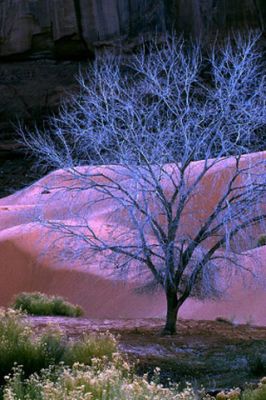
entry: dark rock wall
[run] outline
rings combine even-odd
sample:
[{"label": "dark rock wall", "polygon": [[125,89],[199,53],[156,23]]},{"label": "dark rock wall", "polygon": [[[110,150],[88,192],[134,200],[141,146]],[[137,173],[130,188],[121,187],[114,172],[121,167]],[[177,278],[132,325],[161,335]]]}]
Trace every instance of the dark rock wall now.
[{"label": "dark rock wall", "polygon": [[0,156],[10,149],[9,143],[14,131],[12,124],[16,119],[39,120],[50,111],[57,107],[66,90],[75,86],[75,75],[78,71],[80,62],[92,57],[96,49],[107,46],[123,46],[130,49],[142,35],[150,34],[156,30],[160,32],[173,27],[178,31],[207,38],[218,30],[223,32],[233,28],[246,29],[247,27],[265,29],[266,21],[266,0],[0,0]]},{"label": "dark rock wall", "polygon": [[201,34],[206,35],[217,32],[225,32],[231,29],[236,29],[257,28],[263,30],[265,29],[266,19],[266,0],[175,0],[174,8],[176,25],[177,29],[183,31],[191,33],[191,31],[195,35]]},{"label": "dark rock wall", "polygon": [[0,57],[7,57],[23,55],[27,58],[47,57],[64,58],[82,57],[90,52],[101,42],[133,39],[137,36],[156,30],[164,30],[166,26],[173,26],[180,31],[191,32],[197,35],[201,33],[205,35],[213,31],[233,28],[257,27],[264,29],[266,21],[266,0],[260,0],[0,0]]},{"label": "dark rock wall", "polygon": [[66,61],[58,63],[52,60],[38,60],[34,61],[0,63],[0,156],[8,156],[10,149],[16,150],[18,149],[14,142],[14,126],[20,121],[24,121],[29,124],[42,121],[44,116],[57,109],[61,99],[65,96],[67,91],[72,91],[76,87],[75,77],[79,69],[79,63],[72,61]]},{"label": "dark rock wall", "polygon": [[154,29],[155,27],[160,30],[164,29],[165,19],[165,9],[163,0],[45,0],[0,0],[0,57],[7,57],[23,55],[27,58],[34,58],[42,56],[72,58],[76,56],[84,57],[86,52],[92,51],[99,41],[119,40],[133,37],[137,35]]}]

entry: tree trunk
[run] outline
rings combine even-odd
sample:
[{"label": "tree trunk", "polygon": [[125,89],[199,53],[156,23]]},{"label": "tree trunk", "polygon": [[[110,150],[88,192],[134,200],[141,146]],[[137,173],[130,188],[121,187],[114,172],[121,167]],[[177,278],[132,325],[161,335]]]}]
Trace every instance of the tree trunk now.
[{"label": "tree trunk", "polygon": [[176,327],[177,315],[179,307],[177,297],[177,293],[172,290],[170,290],[166,292],[167,304],[167,310],[166,323],[164,328],[162,332],[163,335],[172,335],[176,333]]}]

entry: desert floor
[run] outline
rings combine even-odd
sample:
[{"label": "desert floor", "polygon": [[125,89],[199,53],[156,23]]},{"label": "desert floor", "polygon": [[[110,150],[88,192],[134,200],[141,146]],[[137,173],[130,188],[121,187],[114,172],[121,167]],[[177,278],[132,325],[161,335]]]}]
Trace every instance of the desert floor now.
[{"label": "desert floor", "polygon": [[187,381],[197,385],[202,385],[210,392],[214,393],[220,389],[231,388],[237,386],[243,387],[245,383],[257,382],[258,378],[266,374],[266,327],[256,327],[248,325],[236,325],[231,321],[224,320],[216,321],[205,321],[179,320],[177,327],[177,336],[160,336],[164,321],[160,319],[135,319],[109,320],[48,317],[30,317],[26,320],[34,329],[37,334],[42,332],[47,326],[59,328],[71,339],[76,339],[84,334],[92,332],[103,332],[107,330],[116,335],[121,353],[126,353],[130,361],[134,362],[138,373],[147,373],[151,375],[154,368],[159,366],[161,370],[161,382],[166,384],[169,380],[183,384]]}]

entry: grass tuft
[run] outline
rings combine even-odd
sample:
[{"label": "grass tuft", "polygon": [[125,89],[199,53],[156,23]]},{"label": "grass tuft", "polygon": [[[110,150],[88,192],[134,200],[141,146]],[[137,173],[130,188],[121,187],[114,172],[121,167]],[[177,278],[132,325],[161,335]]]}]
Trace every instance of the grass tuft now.
[{"label": "grass tuft", "polygon": [[117,344],[114,336],[108,333],[99,335],[88,335],[77,342],[71,342],[58,330],[47,330],[41,337],[36,337],[30,327],[26,326],[24,316],[18,311],[9,309],[0,311],[0,385],[4,383],[5,377],[10,374],[14,366],[22,365],[24,376],[27,377],[34,373],[39,372],[43,369],[52,365],[56,366],[63,362],[66,365],[72,366],[76,361],[85,365],[90,365],[95,357],[99,359],[103,358],[107,360],[111,359],[112,355],[117,352]]},{"label": "grass tuft", "polygon": [[24,292],[17,295],[11,307],[17,310],[20,310],[27,313],[31,315],[42,316],[57,316],[78,317],[82,316],[84,313],[81,307],[77,305],[73,305],[65,300],[61,297],[55,296],[49,296],[45,294],[37,292],[28,293]]}]

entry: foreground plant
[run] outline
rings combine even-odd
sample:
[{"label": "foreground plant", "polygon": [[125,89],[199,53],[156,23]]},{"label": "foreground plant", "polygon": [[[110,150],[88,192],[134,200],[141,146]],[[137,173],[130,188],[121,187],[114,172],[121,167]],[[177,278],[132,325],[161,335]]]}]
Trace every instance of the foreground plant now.
[{"label": "foreground plant", "polygon": [[86,335],[78,341],[69,341],[59,330],[49,329],[41,335],[37,337],[34,333],[31,328],[27,326],[24,316],[19,311],[9,310],[1,310],[0,315],[0,386],[4,381],[4,377],[10,373],[14,365],[23,365],[23,372],[25,377],[39,372],[44,368],[58,365],[62,362],[71,367],[75,362],[80,362],[89,365],[96,356],[99,359],[104,358],[109,361],[112,357],[113,353],[117,352],[117,344],[115,338],[110,333],[96,335],[96,334]]},{"label": "foreground plant", "polygon": [[217,394],[216,399],[217,400],[265,400],[266,398],[266,377],[263,377],[258,384],[257,388],[250,389],[246,389],[242,391],[238,388],[227,391],[223,391]]},{"label": "foreground plant", "polygon": [[113,355],[111,360],[93,358],[91,366],[86,366],[83,364],[75,363],[72,368],[67,367],[62,364],[56,368],[51,367],[36,374],[25,380],[23,378],[23,371],[21,367],[14,368],[13,374],[7,377],[7,383],[4,390],[4,400],[121,400],[221,400],[265,400],[266,389],[265,378],[262,379],[257,388],[245,390],[235,389],[218,393],[216,397],[206,394],[205,390],[195,391],[189,383],[186,389],[180,390],[178,385],[171,385],[167,389],[158,383],[158,371],[155,370],[155,379],[151,381],[147,381],[147,376],[139,377],[132,372],[132,367],[118,353]]},{"label": "foreground plant", "polygon": [[130,372],[130,367],[117,353],[113,358],[111,362],[106,362],[95,359],[90,367],[79,364],[75,364],[72,369],[64,366],[59,367],[56,371],[46,370],[42,371],[41,375],[33,375],[24,382],[21,368],[16,368],[13,377],[9,379],[4,391],[4,400],[35,400],[39,399],[46,400],[131,400],[194,400],[197,396],[193,389],[189,387],[182,392],[178,392],[178,386],[173,386],[170,388],[164,388],[159,384],[155,382],[148,382],[147,377],[139,377]]},{"label": "foreground plant", "polygon": [[266,398],[266,377],[263,377],[260,381],[258,387],[255,389],[249,389],[245,390],[241,398],[241,400],[265,400]]},{"label": "foreground plant", "polygon": [[32,315],[45,316],[57,316],[78,317],[83,316],[84,312],[80,306],[71,304],[63,298],[58,296],[49,296],[45,294],[38,292],[32,292],[28,293],[24,292],[17,295],[12,305],[12,308],[25,312]]}]

